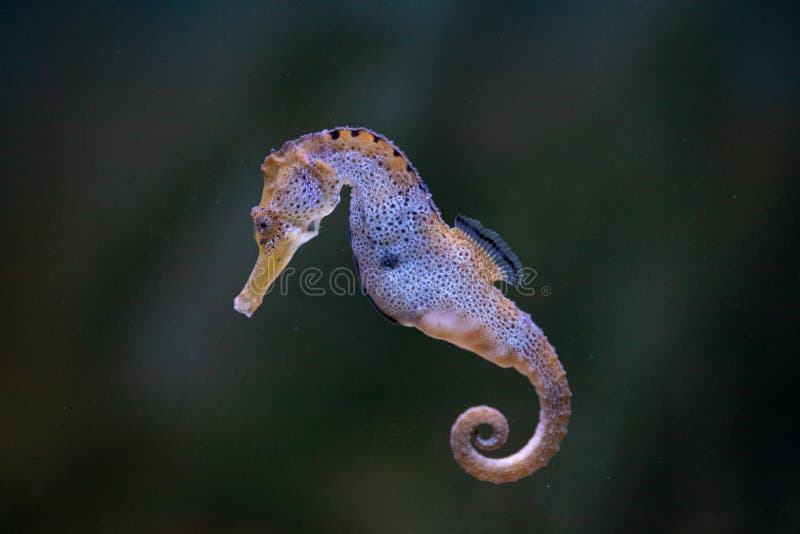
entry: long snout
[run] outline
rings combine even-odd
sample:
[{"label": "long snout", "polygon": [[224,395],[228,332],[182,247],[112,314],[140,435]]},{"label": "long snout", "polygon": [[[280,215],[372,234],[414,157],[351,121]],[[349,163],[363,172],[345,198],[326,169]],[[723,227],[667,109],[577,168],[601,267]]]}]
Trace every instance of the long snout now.
[{"label": "long snout", "polygon": [[[264,296],[269,290],[273,283],[286,267],[299,247],[310,239],[317,235],[318,230],[309,231],[300,227],[284,225],[284,229],[279,237],[274,237],[266,247],[265,243],[259,242],[259,254],[250,276],[239,294],[234,300],[234,309],[250,318],[261,304]],[[258,231],[256,235],[257,243],[259,240]]]}]

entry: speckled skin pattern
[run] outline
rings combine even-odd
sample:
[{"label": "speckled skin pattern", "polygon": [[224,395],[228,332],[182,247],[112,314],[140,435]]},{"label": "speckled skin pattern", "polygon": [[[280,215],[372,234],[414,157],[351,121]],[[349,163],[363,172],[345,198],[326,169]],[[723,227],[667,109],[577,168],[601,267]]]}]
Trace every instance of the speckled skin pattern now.
[{"label": "speckled skin pattern", "polygon": [[[337,206],[342,186],[351,186],[350,226],[352,248],[364,289],[382,314],[402,325],[415,327],[432,337],[447,340],[502,367],[513,367],[531,380],[540,400],[539,422],[532,438],[520,451],[503,458],[488,458],[475,449],[493,450],[505,444],[509,424],[499,411],[485,406],[470,408],[457,419],[450,434],[454,457],[468,473],[482,480],[498,483],[517,481],[540,468],[557,452],[568,427],[571,394],[564,371],[555,352],[540,328],[493,284],[504,276],[490,256],[460,229],[446,225],[427,188],[405,155],[389,140],[367,129],[342,127],[311,134],[289,142],[268,156],[262,166],[265,182],[261,203],[252,210],[259,255],[255,268],[233,307],[249,317],[258,308],[267,289],[289,262],[298,247],[318,234],[320,220]],[[478,435],[477,426],[490,425],[493,434],[487,439]]]}]

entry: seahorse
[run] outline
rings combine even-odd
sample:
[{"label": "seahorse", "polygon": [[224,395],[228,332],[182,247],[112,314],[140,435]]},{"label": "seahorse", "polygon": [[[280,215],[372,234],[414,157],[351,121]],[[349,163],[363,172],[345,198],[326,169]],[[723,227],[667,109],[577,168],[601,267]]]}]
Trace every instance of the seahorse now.
[{"label": "seahorse", "polygon": [[[513,367],[530,380],[538,395],[541,413],[534,434],[519,451],[503,458],[486,457],[477,450],[492,451],[505,444],[509,430],[507,420],[498,410],[487,406],[471,407],[459,416],[452,427],[450,441],[453,455],[465,471],[479,479],[499,484],[516,481],[546,465],[559,449],[569,424],[571,393],[564,369],[542,330],[494,284],[501,280],[515,286],[520,278],[521,262],[499,235],[476,220],[458,215],[452,228],[445,223],[425,183],[404,153],[385,137],[365,128],[340,127],[302,136],[268,155],[263,164],[264,185],[261,201],[251,211],[259,254],[251,275],[234,302],[234,309],[250,317],[262,303],[263,295],[301,246],[318,234],[321,220],[339,204],[342,187],[351,187],[349,223],[351,247],[363,289],[381,315],[398,324],[416,328],[431,337],[446,340],[503,367]],[[488,425],[489,436],[479,433],[481,425]]]}]

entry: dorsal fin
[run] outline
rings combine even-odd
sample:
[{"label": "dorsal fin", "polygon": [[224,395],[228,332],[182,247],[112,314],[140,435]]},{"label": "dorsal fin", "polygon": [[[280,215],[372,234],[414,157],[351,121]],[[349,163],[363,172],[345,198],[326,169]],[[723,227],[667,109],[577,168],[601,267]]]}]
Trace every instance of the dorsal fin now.
[{"label": "dorsal fin", "polygon": [[495,232],[487,228],[483,224],[476,220],[459,214],[455,220],[455,226],[465,234],[484,251],[502,274],[504,281],[516,287],[522,266],[520,260],[505,241]]}]

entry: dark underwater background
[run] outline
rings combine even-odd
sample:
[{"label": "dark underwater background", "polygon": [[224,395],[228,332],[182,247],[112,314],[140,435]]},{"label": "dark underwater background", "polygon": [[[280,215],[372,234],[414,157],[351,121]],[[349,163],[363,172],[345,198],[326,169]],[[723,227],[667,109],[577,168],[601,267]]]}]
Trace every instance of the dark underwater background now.
[{"label": "dark underwater background", "polygon": [[[341,532],[345,533],[646,532],[797,532],[800,519],[797,392],[798,216],[796,197],[800,79],[797,3],[632,0],[620,2],[141,2],[3,4],[2,12],[2,135],[3,347],[0,359],[0,532]],[[291,280],[285,294],[271,293],[249,321],[231,307],[257,256],[248,209],[261,198],[261,160],[286,140],[337,125],[368,126],[396,142],[420,171],[448,223],[461,212],[498,231],[536,275],[533,295],[508,294],[546,331],[565,366],[574,396],[569,434],[550,466],[517,484],[494,486],[467,476],[451,457],[448,429],[463,408],[486,403],[501,409],[511,422],[510,453],[530,437],[539,406],[527,379],[460,349],[382,320],[362,295],[310,295]],[[346,194],[341,207],[323,222],[320,236],[297,252],[295,269],[351,267]]]}]

